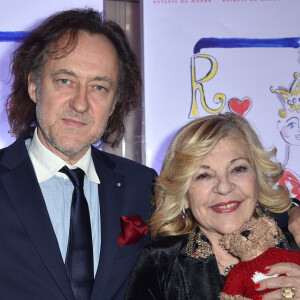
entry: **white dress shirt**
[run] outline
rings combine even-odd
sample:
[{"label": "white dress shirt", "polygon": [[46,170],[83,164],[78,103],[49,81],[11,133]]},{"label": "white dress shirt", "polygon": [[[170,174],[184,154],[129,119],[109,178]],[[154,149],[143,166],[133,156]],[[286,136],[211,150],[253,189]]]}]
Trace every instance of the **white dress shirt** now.
[{"label": "white dress shirt", "polygon": [[65,261],[68,243],[72,195],[74,187],[68,176],[63,173],[57,172],[65,165],[71,169],[78,167],[82,169],[85,173],[84,184],[84,192],[89,207],[93,244],[94,268],[94,274],[96,274],[100,255],[101,233],[100,210],[98,187],[100,181],[95,169],[91,154],[91,146],[84,156],[74,165],[69,164],[46,148],[40,141],[37,134],[37,129],[35,129],[33,138],[25,141],[37,178],[41,188],[52,225],[56,236],[63,260]]}]

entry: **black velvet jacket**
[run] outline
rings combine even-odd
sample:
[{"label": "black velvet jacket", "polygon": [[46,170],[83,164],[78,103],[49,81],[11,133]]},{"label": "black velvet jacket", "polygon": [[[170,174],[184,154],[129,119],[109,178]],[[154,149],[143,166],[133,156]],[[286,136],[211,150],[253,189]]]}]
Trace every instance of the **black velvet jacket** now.
[{"label": "black velvet jacket", "polygon": [[[219,299],[219,295],[225,282],[226,277],[220,274],[214,254],[207,258],[199,260],[191,257],[186,254],[186,248],[188,241],[188,235],[181,236],[173,236],[167,237],[152,243],[144,249],[138,262],[133,272],[126,299],[129,300],[188,300],[214,300]],[[284,232],[286,237],[290,244],[292,250],[299,250],[290,233]]]}]

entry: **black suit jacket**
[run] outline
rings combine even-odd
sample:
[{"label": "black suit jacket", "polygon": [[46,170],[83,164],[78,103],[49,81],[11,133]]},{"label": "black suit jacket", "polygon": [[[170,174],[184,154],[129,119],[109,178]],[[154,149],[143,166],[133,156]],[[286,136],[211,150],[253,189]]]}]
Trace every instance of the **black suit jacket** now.
[{"label": "black suit jacket", "polygon": [[[57,241],[40,188],[30,159],[24,143],[24,138],[19,138],[15,143],[0,151],[0,300],[60,300],[64,299],[75,300],[68,279]],[[101,215],[101,248],[99,264],[95,279],[91,300],[101,299],[105,300],[114,299],[123,300],[127,288],[129,277],[143,247],[148,241],[148,236],[145,237],[136,244],[118,248],[118,236],[121,231],[120,216],[129,216],[138,214],[145,220],[149,219],[150,204],[153,182],[156,175],[155,171],[132,161],[117,156],[102,152],[93,147],[92,156],[95,167],[101,182],[99,186],[99,195]]]}]

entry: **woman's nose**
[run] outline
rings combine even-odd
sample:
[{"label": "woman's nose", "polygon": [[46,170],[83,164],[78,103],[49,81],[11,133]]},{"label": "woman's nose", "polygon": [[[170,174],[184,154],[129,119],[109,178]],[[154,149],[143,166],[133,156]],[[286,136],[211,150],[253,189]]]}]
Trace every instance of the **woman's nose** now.
[{"label": "woman's nose", "polygon": [[224,195],[229,193],[234,190],[235,186],[235,184],[229,180],[231,179],[226,176],[225,175],[217,178],[217,182],[215,188],[215,192],[219,193],[220,194],[224,194]]}]

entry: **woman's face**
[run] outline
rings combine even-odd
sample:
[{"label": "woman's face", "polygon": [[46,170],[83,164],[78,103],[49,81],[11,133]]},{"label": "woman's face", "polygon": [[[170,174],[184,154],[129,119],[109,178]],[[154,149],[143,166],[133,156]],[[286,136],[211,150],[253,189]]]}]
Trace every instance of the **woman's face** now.
[{"label": "woman's face", "polygon": [[240,228],[246,222],[250,219],[253,214],[257,201],[257,182],[256,173],[252,165],[250,156],[245,145],[231,135],[219,141],[209,154],[205,156],[199,170],[194,174],[187,194],[186,207],[190,209],[197,222],[199,223],[202,230],[206,235],[215,234],[228,234]]}]

